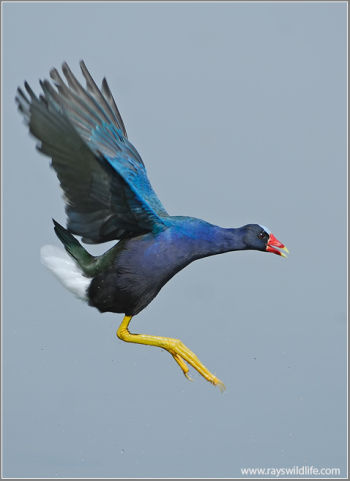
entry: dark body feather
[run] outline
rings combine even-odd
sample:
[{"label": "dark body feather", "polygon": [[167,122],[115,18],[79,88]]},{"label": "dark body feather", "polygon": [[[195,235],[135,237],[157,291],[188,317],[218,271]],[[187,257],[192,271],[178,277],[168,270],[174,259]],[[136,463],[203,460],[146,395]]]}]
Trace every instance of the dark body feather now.
[{"label": "dark body feather", "polygon": [[186,217],[170,217],[171,226],[157,234],[148,234],[119,242],[114,248],[115,252],[114,258],[110,265],[92,280],[88,293],[91,305],[97,308],[102,312],[110,312],[125,313],[129,315],[136,315],[150,303],[160,290],[174,275],[193,261],[204,257],[239,249],[249,248],[245,242],[246,228],[232,229],[226,229],[215,226],[198,219]]}]

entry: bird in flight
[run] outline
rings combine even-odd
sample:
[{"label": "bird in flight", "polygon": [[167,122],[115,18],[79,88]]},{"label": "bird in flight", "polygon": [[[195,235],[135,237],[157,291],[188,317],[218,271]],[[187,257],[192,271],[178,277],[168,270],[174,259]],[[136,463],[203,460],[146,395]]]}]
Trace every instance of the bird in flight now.
[{"label": "bird in flight", "polygon": [[[25,81],[25,93],[21,88],[17,89],[16,101],[30,132],[37,140],[37,150],[49,157],[63,190],[67,220],[67,229],[54,220],[54,230],[66,250],[51,246],[44,246],[41,250],[42,261],[71,292],[101,312],[123,313],[124,317],[117,331],[117,335],[122,341],[160,347],[169,352],[189,380],[189,365],[208,381],[224,390],[224,384],[201,363],[197,356],[178,339],[129,332],[131,318],[143,310],[158,294],[161,289],[175,274],[195,260],[209,256],[237,250],[257,250],[284,256],[288,249],[265,227],[254,223],[236,228],[223,228],[193,217],[169,215],[159,200],[148,179],[145,166],[138,152],[130,142],[121,116],[105,77],[99,89],[82,60],[80,66],[87,85],[82,86],[65,62],[62,66],[65,82],[56,68],[50,71],[51,81],[40,81],[42,92],[38,97]],[[92,256],[73,235],[81,236],[84,243],[94,244],[117,240],[116,244],[100,256]]]}]

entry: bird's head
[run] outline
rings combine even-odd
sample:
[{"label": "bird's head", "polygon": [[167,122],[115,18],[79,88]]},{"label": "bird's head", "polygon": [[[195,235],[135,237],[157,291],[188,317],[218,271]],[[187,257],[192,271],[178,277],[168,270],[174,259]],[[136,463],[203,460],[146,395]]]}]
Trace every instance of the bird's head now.
[{"label": "bird's head", "polygon": [[285,245],[278,240],[271,232],[268,228],[258,224],[249,224],[244,227],[244,241],[247,247],[245,248],[250,249],[259,250],[269,252],[285,257],[289,252]]}]

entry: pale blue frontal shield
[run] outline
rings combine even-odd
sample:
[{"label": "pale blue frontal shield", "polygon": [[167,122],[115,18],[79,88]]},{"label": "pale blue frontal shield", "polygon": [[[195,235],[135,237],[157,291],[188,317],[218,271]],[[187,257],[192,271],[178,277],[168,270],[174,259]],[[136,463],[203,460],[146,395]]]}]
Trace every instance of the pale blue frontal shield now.
[{"label": "pale blue frontal shield", "polygon": [[266,227],[266,226],[259,224],[262,229],[268,234],[270,235],[271,234],[271,230]]}]

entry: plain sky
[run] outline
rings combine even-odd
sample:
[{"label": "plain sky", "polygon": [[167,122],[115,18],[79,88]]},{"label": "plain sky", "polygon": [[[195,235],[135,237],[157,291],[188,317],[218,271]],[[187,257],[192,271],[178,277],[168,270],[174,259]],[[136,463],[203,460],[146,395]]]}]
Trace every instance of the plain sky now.
[{"label": "plain sky", "polygon": [[[21,3],[2,3],[3,225],[3,370],[3,476],[17,477],[240,477],[242,467],[288,467],[297,466],[336,467],[346,476],[346,278],[347,2],[197,3]],[[132,331],[180,338],[228,386],[224,395],[193,372],[194,383],[187,381],[169,354],[159,349],[122,343],[114,335],[122,316],[98,311],[75,299],[39,262],[41,244],[60,244],[53,231],[51,217],[65,223],[64,206],[56,175],[49,167],[49,159],[39,154],[14,104],[15,89],[26,79],[38,93],[38,79],[48,78],[50,68],[66,60],[80,79],[78,60],[83,58],[98,84],[105,75],[116,98],[130,138],[142,156],[154,188],[170,214],[194,216],[230,228],[255,221],[268,227],[290,250],[289,260],[259,252],[236,252],[197,261],[174,277],[147,309],[132,320]],[[91,252],[103,252],[107,246],[92,247]]]}]

